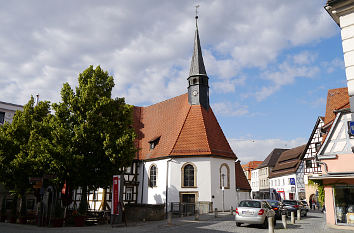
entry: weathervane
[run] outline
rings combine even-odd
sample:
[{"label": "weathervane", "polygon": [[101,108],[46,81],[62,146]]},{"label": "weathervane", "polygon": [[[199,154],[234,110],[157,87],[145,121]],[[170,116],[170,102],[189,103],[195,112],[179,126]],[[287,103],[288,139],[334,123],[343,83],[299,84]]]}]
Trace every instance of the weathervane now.
[{"label": "weathervane", "polygon": [[196,17],[195,15],[196,23],[196,27],[198,27],[197,23],[198,17],[198,8],[201,6],[198,4],[196,5],[195,6],[196,10],[195,11]]}]

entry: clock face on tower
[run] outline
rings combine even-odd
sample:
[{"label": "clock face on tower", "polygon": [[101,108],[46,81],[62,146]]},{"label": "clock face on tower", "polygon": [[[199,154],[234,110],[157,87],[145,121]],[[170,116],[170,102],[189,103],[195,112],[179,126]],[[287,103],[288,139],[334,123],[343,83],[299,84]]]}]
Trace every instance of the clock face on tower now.
[{"label": "clock face on tower", "polygon": [[197,96],[198,95],[198,91],[195,90],[192,92],[193,96]]}]

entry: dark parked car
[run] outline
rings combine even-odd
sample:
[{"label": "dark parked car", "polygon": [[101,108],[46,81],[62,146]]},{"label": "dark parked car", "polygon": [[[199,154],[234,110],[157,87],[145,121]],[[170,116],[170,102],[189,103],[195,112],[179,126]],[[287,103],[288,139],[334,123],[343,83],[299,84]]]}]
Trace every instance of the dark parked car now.
[{"label": "dark parked car", "polygon": [[[289,217],[291,212],[295,212],[295,217],[297,214],[297,210],[300,209],[301,216],[307,216],[308,209],[305,208],[303,204],[299,201],[295,200],[283,200],[282,202],[284,206],[288,209]],[[290,206],[291,208],[287,208]]]},{"label": "dark parked car", "polygon": [[[282,216],[281,209],[281,202],[276,200],[267,199],[266,201],[270,204],[272,208],[275,212],[275,218],[277,219],[281,219],[281,214]],[[286,208],[285,211],[287,211]]]}]

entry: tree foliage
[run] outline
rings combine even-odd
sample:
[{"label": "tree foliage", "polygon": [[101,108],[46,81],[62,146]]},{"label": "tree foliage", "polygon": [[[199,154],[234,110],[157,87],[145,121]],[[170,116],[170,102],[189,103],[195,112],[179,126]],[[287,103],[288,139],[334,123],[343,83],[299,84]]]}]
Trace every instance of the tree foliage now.
[{"label": "tree foliage", "polygon": [[33,96],[24,107],[23,111],[17,111],[11,124],[5,123],[0,129],[0,182],[5,184],[6,188],[14,190],[22,196],[30,186],[28,177],[49,175],[51,183],[59,187],[66,181],[72,188],[83,187],[93,188],[106,187],[111,184],[112,176],[121,172],[122,168],[130,165],[136,152],[134,143],[135,135],[132,125],[132,107],[126,104],[124,98],[111,99],[111,93],[114,86],[113,77],[99,67],[90,66],[78,78],[79,84],[74,91],[67,82],[61,88],[61,102],[51,105],[55,113],[50,113],[50,105],[48,101],[40,102],[35,105]]},{"label": "tree foliage", "polygon": [[132,106],[125,104],[124,98],[118,98],[112,99],[111,94],[114,84],[113,77],[104,72],[99,66],[95,69],[91,66],[78,76],[79,85],[74,91],[67,82],[65,83],[61,91],[61,102],[53,105],[55,112],[56,127],[53,133],[55,133],[54,142],[65,162],[65,167],[66,179],[75,186],[87,186],[91,188],[104,187],[110,185],[112,176],[121,172],[122,167],[130,165],[135,154],[136,150],[134,143],[135,134],[132,125]]},{"label": "tree foliage", "polygon": [[41,175],[43,172],[43,165],[49,161],[50,154],[43,150],[36,149],[35,145],[39,143],[38,138],[45,138],[51,132],[46,128],[45,123],[50,117],[50,106],[49,102],[40,102],[38,105],[34,106],[34,99],[32,96],[28,103],[24,107],[23,111],[17,111],[11,124],[5,123],[0,129],[0,182],[4,183],[7,188],[13,190],[21,196],[25,194],[26,190],[30,188],[29,177]]}]

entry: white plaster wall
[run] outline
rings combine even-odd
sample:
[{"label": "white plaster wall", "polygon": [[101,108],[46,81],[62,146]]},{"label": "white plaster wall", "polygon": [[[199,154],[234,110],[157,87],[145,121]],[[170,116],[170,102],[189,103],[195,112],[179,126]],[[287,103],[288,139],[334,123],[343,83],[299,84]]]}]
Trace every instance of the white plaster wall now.
[{"label": "white plaster wall", "polygon": [[218,210],[222,210],[223,208],[222,201],[223,195],[222,188],[220,188],[220,168],[223,163],[227,164],[229,168],[230,172],[230,188],[228,189],[224,189],[224,208],[225,210],[229,210],[231,206],[234,208],[236,207],[236,196],[235,173],[235,164],[234,160],[218,158],[212,158],[211,161],[211,195],[215,197],[213,198],[212,199],[214,208],[218,208]]},{"label": "white plaster wall", "polygon": [[354,67],[353,69],[354,63],[354,36],[353,38],[354,30],[354,13],[352,12],[339,17],[341,30],[342,39],[342,43],[344,56],[344,60],[346,71],[348,90],[350,96],[354,94]]},{"label": "white plaster wall", "polygon": [[253,169],[251,172],[251,184],[252,192],[260,191],[259,190],[259,169]]},{"label": "white plaster wall", "polygon": [[[145,180],[144,184],[146,188],[145,187],[146,192],[144,194],[147,198],[145,199],[147,204],[162,204],[166,202],[166,176],[167,160],[169,159],[163,159],[161,160],[151,161],[145,163],[145,170],[146,174],[144,178]],[[150,169],[151,168],[149,167],[154,164],[155,164],[157,168],[157,172],[156,187],[149,187],[148,182],[148,178]]]},{"label": "white plaster wall", "polygon": [[23,108],[19,106],[5,103],[4,102],[0,102],[0,112],[5,112],[5,122],[7,122],[11,123],[13,119],[14,115],[17,109],[18,110],[23,110]]},{"label": "white plaster wall", "polygon": [[[224,204],[225,210],[229,210],[231,206],[235,209],[237,200],[236,199],[235,172],[235,167],[234,160],[218,158],[204,157],[184,157],[182,158],[164,159],[160,160],[145,162],[145,165],[141,164],[139,168],[139,178],[138,203],[157,204],[161,204],[166,202],[166,182],[167,160],[169,165],[168,184],[168,203],[173,202],[180,202],[180,192],[197,192],[196,201],[207,202],[213,202],[213,207],[222,210],[222,190],[220,187],[220,166],[225,163],[228,165],[229,169],[230,189],[224,189]],[[182,188],[181,172],[182,166],[186,163],[193,163],[196,167],[196,188]],[[152,164],[157,165],[157,186],[152,188],[148,186],[148,179],[149,169]],[[141,198],[143,188],[143,200]],[[144,182],[142,178],[144,173]]]},{"label": "white plaster wall", "polygon": [[[291,187],[295,187],[294,185],[290,185],[289,182],[289,178],[294,178],[295,180],[295,184],[297,184],[296,175],[294,174],[289,174],[291,175],[287,175],[273,178],[270,179],[270,188],[274,189],[278,192],[279,191],[284,191],[285,195],[285,199],[289,199],[289,193],[291,193]],[[298,199],[297,194],[298,190],[296,188],[295,190],[295,194],[296,192],[294,199]]]},{"label": "white plaster wall", "polygon": [[[206,201],[211,202],[211,186],[210,182],[211,178],[210,169],[210,158],[206,157],[186,157],[184,158],[174,158],[170,163],[170,172],[169,191],[168,202],[179,202],[180,198],[179,193],[182,192],[198,192],[198,196],[196,201]],[[182,172],[182,166],[186,163],[192,163],[197,167],[196,176],[196,188],[182,188],[182,176],[181,178]]]}]

